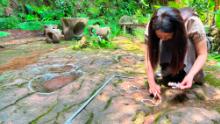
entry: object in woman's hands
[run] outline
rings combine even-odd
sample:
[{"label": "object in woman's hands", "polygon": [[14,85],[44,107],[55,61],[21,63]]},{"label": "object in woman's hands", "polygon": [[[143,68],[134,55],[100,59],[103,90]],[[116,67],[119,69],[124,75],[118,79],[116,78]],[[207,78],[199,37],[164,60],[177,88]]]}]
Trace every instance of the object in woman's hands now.
[{"label": "object in woman's hands", "polygon": [[[147,104],[150,106],[158,106],[162,101],[162,99],[156,95],[152,94],[150,94],[150,96],[151,98],[146,98],[141,100],[142,103]],[[152,97],[153,97],[154,98],[152,98]]]},{"label": "object in woman's hands", "polygon": [[173,89],[180,88],[180,83],[178,82],[169,82],[168,85],[169,86],[173,88]]}]

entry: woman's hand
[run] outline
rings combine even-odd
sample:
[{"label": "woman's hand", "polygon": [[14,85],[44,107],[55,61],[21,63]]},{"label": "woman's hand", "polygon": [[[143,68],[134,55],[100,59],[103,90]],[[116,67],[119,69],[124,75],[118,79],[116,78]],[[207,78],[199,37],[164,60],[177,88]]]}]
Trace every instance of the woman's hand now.
[{"label": "woman's hand", "polygon": [[161,94],[160,87],[158,84],[154,83],[149,83],[149,92],[154,95],[155,98],[161,99],[160,92]]},{"label": "woman's hand", "polygon": [[192,87],[193,80],[193,76],[189,75],[186,75],[182,82],[180,84],[180,89],[187,89]]}]

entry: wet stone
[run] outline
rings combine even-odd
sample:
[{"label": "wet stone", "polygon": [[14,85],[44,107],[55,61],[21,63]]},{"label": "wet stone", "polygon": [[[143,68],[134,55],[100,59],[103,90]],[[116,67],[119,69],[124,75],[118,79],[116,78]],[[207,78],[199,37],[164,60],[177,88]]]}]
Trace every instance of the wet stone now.
[{"label": "wet stone", "polygon": [[66,75],[62,75],[51,73],[46,74],[33,79],[29,82],[29,87],[31,90],[43,93],[47,93],[52,92],[59,89],[72,82],[78,78],[80,77],[80,73],[74,72],[72,72]]},{"label": "wet stone", "polygon": [[46,90],[51,91],[57,90],[58,89],[68,84],[76,79],[78,77],[66,76],[59,76],[57,77],[56,77],[52,79],[45,82],[43,86]]},{"label": "wet stone", "polygon": [[[127,51],[122,49],[136,49],[136,45],[130,42],[129,45],[115,51],[96,50],[74,51],[67,48],[63,48],[47,54],[41,57],[35,64],[29,65],[21,69],[3,73],[0,77],[0,85],[5,87],[0,88],[0,124],[26,124],[30,123],[39,124],[63,124],[90,96],[94,94],[112,74],[117,74],[130,77],[129,78],[113,79],[86,107],[75,119],[73,123],[80,124],[124,124],[141,123],[150,124],[150,123],[173,124],[199,124],[195,121],[203,123],[199,119],[204,118],[204,123],[207,124],[212,121],[212,124],[219,123],[217,114],[214,110],[219,107],[220,89],[207,85],[197,87],[188,90],[191,92],[185,92],[186,96],[178,96],[182,98],[186,97],[189,98],[183,101],[176,99],[178,102],[171,103],[179,93],[182,93],[181,90],[168,88],[162,91],[162,102],[156,106],[150,105],[154,99],[150,97],[146,82],[146,74],[139,71],[144,69],[143,54],[132,54],[132,51]],[[121,45],[126,45],[128,42],[122,42]]]}]

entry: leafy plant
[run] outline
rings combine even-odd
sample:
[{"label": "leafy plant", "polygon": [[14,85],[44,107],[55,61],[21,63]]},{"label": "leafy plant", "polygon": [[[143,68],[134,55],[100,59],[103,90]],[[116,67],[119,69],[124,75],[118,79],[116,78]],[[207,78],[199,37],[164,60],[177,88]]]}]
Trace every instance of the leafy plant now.
[{"label": "leafy plant", "polygon": [[144,42],[144,36],[143,38],[145,30],[145,29],[138,28],[134,30],[134,36],[142,42]]},{"label": "leafy plant", "polygon": [[19,21],[16,17],[12,16],[10,17],[0,18],[0,28],[1,30],[8,29],[12,29],[16,28],[18,23],[19,23]]},{"label": "leafy plant", "polygon": [[92,6],[94,7],[89,7],[87,10],[87,11],[90,16],[91,17],[95,17],[99,16],[100,13],[100,9],[97,7],[96,7]]},{"label": "leafy plant", "polygon": [[220,62],[220,55],[217,53],[212,53],[210,54],[209,54],[208,58],[210,59],[217,60],[215,61]]},{"label": "leafy plant", "polygon": [[88,25],[100,24],[98,25],[102,26],[105,26],[106,24],[105,25],[105,20],[100,18],[98,19],[91,19],[88,21]]},{"label": "leafy plant", "polygon": [[32,14],[29,14],[25,15],[25,20],[28,21],[37,21],[38,19],[38,17]]},{"label": "leafy plant", "polygon": [[217,12],[216,10],[215,17],[215,21],[216,25],[220,30],[220,10],[218,10]]},{"label": "leafy plant", "polygon": [[5,37],[11,34],[7,32],[0,31],[0,37]]},{"label": "leafy plant", "polygon": [[209,21],[213,18],[209,18],[213,16],[210,16],[214,14],[214,8],[215,4],[214,0],[181,0],[180,3],[177,3],[173,1],[169,1],[168,4],[171,7],[177,8],[190,7],[196,10],[196,11],[199,15],[200,19],[204,22],[210,23]]},{"label": "leafy plant", "polygon": [[139,24],[145,24],[150,20],[151,14],[148,13],[144,14],[143,14],[141,9],[137,9],[139,10],[136,10],[135,15],[134,15],[138,21]]},{"label": "leafy plant", "polygon": [[4,8],[0,6],[0,17],[3,16],[4,16]]},{"label": "leafy plant", "polygon": [[100,49],[100,48],[111,49],[116,49],[118,48],[117,45],[110,41],[104,40],[106,39],[101,39],[100,37],[96,35],[91,35],[93,36],[87,36],[85,43],[82,44],[81,41],[76,42],[73,46],[72,44],[72,49],[77,50],[85,48]]},{"label": "leafy plant", "polygon": [[43,21],[43,23],[42,21],[43,25],[56,25],[61,26],[61,21],[59,20],[54,20],[52,21]]},{"label": "leafy plant", "polygon": [[34,22],[25,22],[18,24],[18,28],[24,30],[41,30],[43,28],[43,24],[42,23],[37,21],[32,21]]},{"label": "leafy plant", "polygon": [[63,0],[55,0],[55,7],[56,9],[61,11],[64,16],[72,16],[74,12],[73,3],[71,1]]},{"label": "leafy plant", "polygon": [[7,0],[0,0],[0,5],[4,7],[7,7],[9,3],[9,1]]}]

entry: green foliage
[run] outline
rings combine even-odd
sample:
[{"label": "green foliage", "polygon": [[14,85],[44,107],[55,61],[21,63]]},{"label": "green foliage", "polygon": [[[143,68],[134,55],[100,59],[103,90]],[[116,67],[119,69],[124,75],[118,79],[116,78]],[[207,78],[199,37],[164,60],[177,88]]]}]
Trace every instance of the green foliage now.
[{"label": "green foliage", "polygon": [[196,0],[195,2],[194,0],[190,6],[196,10],[200,17],[203,22],[208,22],[211,18],[206,14],[210,14],[212,15],[214,14],[214,10],[215,4],[214,0],[207,0],[207,2],[204,2],[204,0]]},{"label": "green foliage", "polygon": [[139,28],[138,28],[134,30],[134,36],[142,42],[144,42],[144,35],[145,29]]},{"label": "green foliage", "polygon": [[220,63],[220,54],[216,53],[213,53],[209,54],[208,58],[211,59],[212,59]]},{"label": "green foliage", "polygon": [[[112,30],[112,37],[117,35],[120,34],[120,26],[117,24],[120,17],[124,15],[132,15],[136,16],[136,17],[140,23],[145,23],[149,20],[149,16],[145,14],[149,11],[149,10],[143,1],[140,3],[135,1],[131,1],[127,2],[123,0],[114,1],[106,0],[96,0],[93,2],[90,0],[86,0],[79,2],[79,1],[57,0],[53,2],[52,1],[50,6],[43,5],[44,1],[42,0],[40,1],[35,2],[27,1],[19,1],[20,5],[24,5],[24,9],[20,10],[18,10],[17,15],[20,19],[26,22],[33,21],[44,21],[59,20],[63,17],[89,17],[91,21],[88,23],[91,24],[97,23],[93,21],[95,21],[99,22],[100,26],[110,26]],[[29,25],[26,23],[18,27],[28,27],[23,25]],[[6,0],[1,0],[4,1],[8,1]]]},{"label": "green foliage", "polygon": [[179,4],[174,1],[169,1],[168,4],[170,7],[177,8],[181,8],[185,6],[183,4]]},{"label": "green foliage", "polygon": [[40,22],[36,21],[32,22],[25,22],[18,24],[18,28],[24,30],[41,30],[43,26],[44,25]]},{"label": "green foliage", "polygon": [[73,48],[71,49],[77,50],[85,48],[100,49],[104,48],[105,49],[116,49],[118,48],[117,45],[110,41],[104,40],[106,39],[101,39],[100,37],[96,35],[91,35],[93,36],[87,36],[86,43],[86,45],[81,43],[80,41],[79,41],[75,43],[71,46]]},{"label": "green foliage", "polygon": [[25,20],[28,21],[37,21],[38,19],[38,17],[34,15],[30,14],[26,14],[28,15],[25,15]]},{"label": "green foliage", "polygon": [[5,37],[9,35],[11,34],[7,32],[0,31],[0,39],[1,37]]},{"label": "green foliage", "polygon": [[94,6],[87,9],[87,11],[89,16],[92,17],[98,17],[100,13],[100,9],[97,7]]},{"label": "green foliage", "polygon": [[28,4],[26,4],[24,5],[26,10],[28,14],[33,14],[34,12],[34,7],[33,9],[32,5]]},{"label": "green foliage", "polygon": [[57,26],[61,27],[61,21],[59,20],[54,20],[52,21],[44,21],[43,24],[46,25],[59,25]]},{"label": "green foliage", "polygon": [[90,43],[92,48],[104,48],[113,49],[117,49],[117,46],[113,43],[109,41],[103,39],[99,40],[93,41]]},{"label": "green foliage", "polygon": [[220,80],[220,79],[218,79],[215,75],[211,74],[207,74],[205,77],[205,81],[206,81],[210,84],[214,86],[219,88],[220,86],[219,84]]},{"label": "green foliage", "polygon": [[4,7],[7,7],[9,3],[8,0],[0,0],[0,5]]},{"label": "green foliage", "polygon": [[48,6],[42,5],[44,6],[33,6],[33,9],[36,14],[34,15],[38,18],[40,19],[38,20],[44,21],[48,21],[61,19],[61,17],[64,17],[63,11],[58,9],[54,10],[50,7]]},{"label": "green foliage", "polygon": [[0,6],[0,17],[4,16],[4,8]]},{"label": "green foliage", "polygon": [[135,16],[138,21],[139,24],[145,24],[150,20],[151,16],[151,14],[149,13],[143,14],[141,9],[137,9],[134,16]]},{"label": "green foliage", "polygon": [[[137,19],[139,24],[146,24],[150,19],[152,12],[156,9],[160,8],[161,6],[158,1],[151,1],[151,7],[148,1],[144,0],[136,1],[131,1],[119,0],[115,1],[107,0],[86,0],[80,1],[70,0],[72,1],[66,0],[57,0],[51,1],[49,6],[44,4],[45,2],[44,0],[36,1],[27,0],[27,1],[22,0],[22,1],[19,0],[18,3],[19,5],[23,5],[24,8],[20,8],[16,10],[16,14],[18,18],[15,22],[11,21],[7,22],[8,24],[4,24],[4,29],[12,28],[16,27],[16,22],[18,23],[20,19],[24,22],[36,22],[59,20],[63,17],[85,17],[89,18],[88,26],[94,24],[99,23],[101,27],[106,26],[110,27],[112,32],[110,37],[112,38],[120,34],[121,31],[117,21],[124,15],[132,16]],[[177,3],[173,1],[169,1],[168,4],[169,6],[177,8],[186,7],[191,7],[195,9],[198,13],[202,21],[206,22],[212,19],[213,11],[215,5],[214,0],[181,0],[181,2]],[[3,15],[4,7],[8,6],[9,3],[8,0],[0,0],[0,16]],[[220,14],[216,14],[216,23],[219,28],[220,22]],[[21,25],[20,23],[19,28],[24,29],[30,25],[26,23]],[[40,27],[38,28],[39,24],[35,24],[37,25],[30,29],[41,29]],[[215,12],[218,13],[220,12]],[[1,28],[2,30],[2,25]]]},{"label": "green foliage", "polygon": [[171,7],[177,8],[190,7],[196,10],[196,11],[199,15],[199,16],[203,22],[207,22],[213,18],[209,18],[212,17],[208,15],[212,15],[214,14],[214,10],[215,4],[214,0],[205,0],[207,1],[201,0],[181,0],[181,2],[179,3],[177,3],[173,1],[169,1],[168,4]]},{"label": "green foliage", "polygon": [[0,28],[1,30],[8,29],[12,29],[16,28],[16,27],[19,22],[19,21],[16,17],[12,16],[10,17],[0,18]]},{"label": "green foliage", "polygon": [[45,24],[46,25],[52,25],[50,24],[61,26],[61,22],[58,20],[54,20],[56,21],[37,21],[25,22],[18,24],[17,28],[19,29],[26,30],[42,30]]},{"label": "green foliage", "polygon": [[74,11],[73,4],[74,3],[67,0],[55,0],[55,6],[56,10],[60,10],[62,14],[63,15],[68,17],[73,15]]},{"label": "green foliage", "polygon": [[105,20],[100,18],[98,19],[90,19],[88,22],[89,27],[90,25],[99,24],[101,26],[105,26]]},{"label": "green foliage", "polygon": [[217,12],[216,10],[215,17],[216,26],[220,29],[220,10],[218,10]]},{"label": "green foliage", "polygon": [[109,36],[110,39],[114,38],[114,37],[119,35],[120,33],[121,35],[121,30],[120,26],[116,23],[112,22],[110,22],[108,26],[111,28],[111,32]]}]

